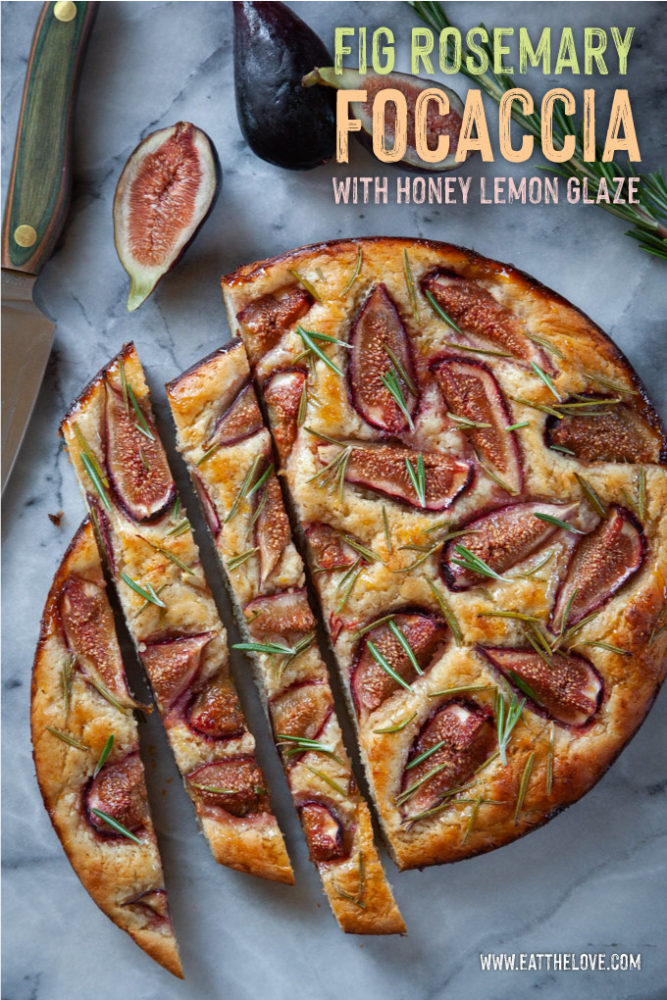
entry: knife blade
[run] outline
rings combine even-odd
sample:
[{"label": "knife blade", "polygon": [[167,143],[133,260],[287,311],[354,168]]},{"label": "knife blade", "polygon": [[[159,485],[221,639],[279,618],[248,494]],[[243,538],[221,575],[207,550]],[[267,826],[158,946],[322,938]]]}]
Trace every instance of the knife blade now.
[{"label": "knife blade", "polygon": [[33,39],[20,112],[2,234],[2,447],[1,478],[4,491],[36,400],[53,343],[55,326],[33,303],[33,288],[37,276],[52,254],[64,226],[68,210],[71,175],[72,120],[83,55],[96,13],[98,3],[75,3],[68,0],[44,3]]}]

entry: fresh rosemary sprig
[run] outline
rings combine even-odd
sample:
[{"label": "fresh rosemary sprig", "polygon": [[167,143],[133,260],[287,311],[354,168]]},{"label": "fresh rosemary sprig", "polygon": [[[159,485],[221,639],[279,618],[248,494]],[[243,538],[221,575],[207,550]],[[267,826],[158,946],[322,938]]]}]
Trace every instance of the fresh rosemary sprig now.
[{"label": "fresh rosemary sprig", "polygon": [[438,303],[430,291],[427,288],[424,293],[429,303],[436,314],[451,328],[457,333],[462,336],[464,336],[463,332],[453,320]]},{"label": "fresh rosemary sprig", "polygon": [[508,674],[509,678],[516,687],[536,704],[541,707],[542,701],[532,687],[514,671],[508,669]]},{"label": "fresh rosemary sprig", "polygon": [[[616,205],[599,201],[599,206],[633,226],[625,234],[638,241],[641,250],[667,261],[667,185],[660,169],[650,174],[639,176],[641,182],[638,205]],[[542,169],[563,176],[588,180],[591,197],[597,194],[601,181],[609,182],[611,178],[637,176],[632,166],[624,167],[616,161],[602,163],[600,154],[592,164],[583,159],[582,129],[576,131],[572,118],[565,115],[557,103],[554,114],[553,142],[561,146],[567,135],[575,135],[575,154],[570,160],[557,166],[548,165]],[[481,75],[472,74],[467,68],[465,60],[468,53],[466,49],[460,55],[460,72],[469,77],[498,104],[505,94],[516,87],[515,81],[507,73],[496,73],[490,68]],[[410,4],[421,19],[438,33],[452,26],[441,4],[435,0],[409,0]],[[527,116],[518,110],[515,102],[512,108],[512,116],[519,125],[534,137],[537,144],[541,146],[542,124],[538,110]],[[493,66],[493,52],[487,42],[480,42],[479,46],[490,58]],[[449,55],[453,56],[454,41],[450,36],[447,40]]]},{"label": "fresh rosemary sprig", "polygon": [[388,624],[389,629],[393,635],[398,641],[408,658],[415,671],[419,676],[424,674],[409,643],[405,635],[392,618]]},{"label": "fresh rosemary sprig", "polygon": [[395,612],[386,615],[378,619],[374,620],[367,625],[358,630],[352,637],[352,641],[354,642],[370,631],[386,623],[395,617]]},{"label": "fresh rosemary sprig", "polygon": [[255,546],[227,560],[226,565],[227,569],[232,571],[240,567],[258,551],[258,547]]},{"label": "fresh rosemary sprig", "polygon": [[358,557],[341,579],[336,589],[342,592],[341,598],[336,608],[336,613],[339,614],[344,608],[363,568],[363,562],[361,557]]},{"label": "fresh rosemary sprig", "polygon": [[519,815],[523,807],[524,802],[533,768],[535,756],[535,751],[531,751],[527,759],[521,778],[514,816],[514,824],[517,825]]},{"label": "fresh rosemary sprig", "polygon": [[454,546],[454,550],[458,558],[452,557],[452,562],[469,572],[497,580],[503,582],[509,582],[509,578],[500,575],[494,570],[480,557],[471,552],[468,548],[459,543]]},{"label": "fresh rosemary sprig", "polygon": [[262,653],[268,655],[275,655],[292,656],[295,651],[295,647],[284,646],[278,643],[240,642],[242,643],[233,644],[232,648],[240,651]]},{"label": "fresh rosemary sprig", "polygon": [[396,403],[408,422],[410,430],[414,432],[414,423],[407,406],[407,401],[404,395],[396,370],[393,368],[381,376],[381,381]]},{"label": "fresh rosemary sprig", "polygon": [[406,765],[405,770],[409,770],[417,766],[430,757],[445,745],[446,740],[440,740],[431,747],[424,751],[408,764]]},{"label": "fresh rosemary sprig", "polygon": [[409,260],[407,249],[403,248],[403,267],[405,280],[411,304],[413,315],[415,319],[419,319],[419,308],[414,277]]},{"label": "fresh rosemary sprig", "polygon": [[109,736],[101,752],[98,760],[93,772],[93,778],[96,778],[99,773],[106,762],[112,749],[114,742],[114,735],[112,732]]},{"label": "fresh rosemary sprig", "polygon": [[249,499],[256,490],[261,487],[273,470],[273,462],[269,465],[261,477],[253,484],[254,477],[258,467],[263,457],[262,455],[257,455],[242,482],[237,495],[228,514],[224,519],[224,523],[231,521],[238,511],[244,500]]},{"label": "fresh rosemary sprig", "polygon": [[93,461],[89,455],[81,450],[80,457],[83,465],[98,495],[107,511],[111,511],[111,504],[99,473],[99,467],[98,463]]},{"label": "fresh rosemary sprig", "polygon": [[558,528],[579,535],[586,533],[555,516],[541,512],[533,513],[534,517],[546,523],[554,526]]},{"label": "fresh rosemary sprig", "polygon": [[357,279],[361,271],[363,259],[361,246],[358,249],[355,267],[353,272],[349,280],[341,292],[342,296],[346,295],[350,290]]},{"label": "fresh rosemary sprig", "polygon": [[395,353],[387,343],[383,341],[383,348],[388,356],[398,374],[404,381],[411,395],[415,397],[419,395],[418,389],[402,363]]},{"label": "fresh rosemary sprig", "polygon": [[146,588],[143,587],[130,577],[125,572],[121,572],[121,578],[126,584],[131,589],[146,601],[162,609],[166,609],[166,604],[162,601],[150,583],[146,583]]},{"label": "fresh rosemary sprig", "polygon": [[345,348],[350,349],[351,345],[337,338],[314,331],[307,331],[299,323],[295,329],[307,350],[321,359],[327,367],[339,376],[343,375],[342,370],[332,361],[328,357],[318,345],[317,341],[336,344]]},{"label": "fresh rosemary sprig", "polygon": [[321,304],[323,301],[321,297],[312,283],[298,272],[296,269],[289,269],[289,272],[295,279],[313,298],[317,302]]},{"label": "fresh rosemary sprig", "polygon": [[414,470],[410,460],[406,455],[405,462],[405,466],[419,502],[423,509],[426,505],[426,480],[424,463],[422,453],[417,455],[416,468]]},{"label": "fresh rosemary sprig", "polygon": [[502,693],[497,689],[495,700],[495,713],[497,721],[498,752],[503,766],[507,766],[507,748],[514,730],[521,716],[525,703],[525,698],[520,701],[514,693],[508,706]]},{"label": "fresh rosemary sprig", "polygon": [[535,374],[547,387],[556,399],[560,402],[562,402],[562,397],[556,389],[550,376],[538,365],[534,361],[530,361],[530,366]]},{"label": "fresh rosemary sprig", "polygon": [[372,641],[368,640],[366,645],[371,654],[381,668],[397,683],[406,690],[411,692],[412,688],[390,665],[385,658]]},{"label": "fresh rosemary sprig", "polygon": [[89,747],[84,744],[68,733],[62,730],[50,726],[46,726],[47,731],[66,744],[81,751],[88,751]]},{"label": "fresh rosemary sprig", "polygon": [[341,449],[330,462],[307,480],[307,482],[320,481],[329,488],[335,487],[341,504],[343,500],[345,474],[352,452],[352,446],[343,446],[338,442],[306,427],[307,431],[315,436],[339,445]]},{"label": "fresh rosemary sprig", "polygon": [[125,826],[101,810],[93,807],[90,811],[108,825],[115,831],[130,840],[141,846],[141,840],[127,829]]},{"label": "fresh rosemary sprig", "polygon": [[330,757],[342,766],[344,764],[332,749],[327,747],[319,741],[302,737],[285,734],[276,734],[276,741],[279,743],[287,743],[292,745],[286,752],[287,757],[293,756],[300,753],[309,752],[320,753]]},{"label": "fresh rosemary sprig", "polygon": [[368,562],[374,562],[381,561],[379,556],[372,550],[360,543],[350,535],[344,535],[343,539],[347,545],[364,558]]},{"label": "fresh rosemary sprig", "polygon": [[372,730],[376,734],[394,734],[400,732],[408,726],[413,721],[417,714],[416,710],[407,718],[401,722],[389,727]]}]

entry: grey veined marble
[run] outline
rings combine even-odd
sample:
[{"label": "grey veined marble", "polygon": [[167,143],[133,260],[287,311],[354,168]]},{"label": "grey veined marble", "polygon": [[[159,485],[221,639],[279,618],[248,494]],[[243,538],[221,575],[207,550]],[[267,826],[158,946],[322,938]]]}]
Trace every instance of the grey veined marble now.
[{"label": "grey veined marble", "polygon": [[[346,174],[334,165],[305,173],[282,171],[254,158],[241,137],[234,108],[230,3],[102,2],[83,76],[77,120],[72,211],[61,248],[43,272],[36,289],[40,306],[57,321],[57,336],[47,374],[4,505],[3,822],[3,1000],[202,1000],[212,998],[289,1000],[475,998],[631,998],[664,998],[667,985],[665,930],[667,923],[664,739],[667,702],[662,696],[634,741],[598,786],[581,802],[528,838],[493,854],[448,867],[400,875],[387,863],[410,934],[404,939],[357,939],[341,935],[332,919],[306,852],[255,694],[238,660],[237,674],[257,732],[297,875],[296,888],[276,886],[215,866],[197,829],[155,718],[144,729],[154,806],[187,980],[181,985],[149,960],[96,909],[73,874],[43,808],[33,772],[28,726],[30,674],[39,616],[53,572],[84,510],[56,434],[60,417],[86,381],[127,340],[134,338],[151,380],[160,419],[170,426],[161,385],[228,338],[218,287],[218,276],[240,263],[313,241],[351,235],[402,234],[451,240],[525,269],[581,307],[615,338],[634,364],[665,415],[666,267],[641,253],[623,234],[624,224],[599,210],[568,205],[522,206],[333,205],[330,176]],[[136,315],[126,313],[127,280],[113,247],[111,204],[120,169],[141,136],[181,119],[192,120],[212,135],[224,169],[224,185],[215,210],[183,262]],[[595,80],[601,96],[620,84],[630,89],[646,169],[664,164],[667,140],[662,125],[667,77],[664,61],[665,5],[658,3],[452,3],[446,5],[453,23],[509,25],[637,25],[628,78]],[[2,3],[2,160],[6,184],[30,41],[39,3]],[[642,952],[642,970],[613,973],[564,971],[482,972],[479,952]],[[295,3],[329,45],[338,24],[390,25],[405,40],[415,20],[406,3]],[[471,177],[535,174],[538,157],[527,167],[470,163]],[[350,174],[395,177],[353,144]],[[66,513],[59,529],[46,516],[61,509]],[[562,80],[579,94],[584,83]],[[534,92],[546,89],[545,80],[533,80]]]}]

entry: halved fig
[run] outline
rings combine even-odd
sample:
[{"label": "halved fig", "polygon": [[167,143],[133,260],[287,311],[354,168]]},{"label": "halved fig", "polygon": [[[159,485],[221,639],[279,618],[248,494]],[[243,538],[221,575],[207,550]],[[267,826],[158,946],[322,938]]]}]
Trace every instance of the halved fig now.
[{"label": "halved fig", "polygon": [[143,912],[159,922],[166,921],[170,921],[167,894],[164,889],[149,890],[120,903],[121,906],[139,907]]},{"label": "halved fig", "polygon": [[462,591],[483,583],[487,578],[459,565],[460,555],[457,551],[457,546],[462,546],[481,559],[495,572],[501,575],[533,554],[560,530],[557,525],[540,519],[537,514],[553,517],[572,525],[585,524],[589,526],[592,515],[582,510],[578,502],[565,505],[533,501],[505,506],[462,525],[459,529],[467,533],[450,540],[443,548],[440,560],[440,571],[443,579],[451,590]]},{"label": "halved fig", "polygon": [[305,531],[306,538],[312,550],[316,563],[316,568],[325,571],[332,571],[350,568],[357,560],[359,556],[352,546],[346,544],[344,536],[330,525],[323,522],[317,522],[309,525]]},{"label": "halved fig", "polygon": [[534,650],[478,647],[478,651],[507,679],[521,697],[527,698],[527,706],[539,714],[544,714],[564,726],[580,728],[589,724],[596,713],[602,700],[603,688],[602,679],[589,661],[580,655],[555,653],[549,665]]},{"label": "halved fig", "polygon": [[125,702],[129,697],[122,660],[115,629],[114,617],[103,588],[92,582],[77,576],[70,576],[65,582],[60,594],[58,608],[67,646],[76,659],[79,669],[87,676],[99,681],[114,695]]},{"label": "halved fig", "polygon": [[[633,576],[638,572],[644,562],[646,545],[642,528],[635,516],[627,509],[618,505],[611,505],[604,520],[595,531],[580,540],[569,563],[566,575],[559,589],[550,620],[550,626],[557,631],[575,624],[587,615],[603,605]],[[567,622],[561,620],[567,610]]]},{"label": "halved fig", "polygon": [[198,672],[203,651],[213,637],[213,632],[206,632],[201,634],[162,639],[147,644],[141,655],[161,711],[168,709],[190,685]]},{"label": "halved fig", "polygon": [[[415,170],[441,172],[455,169],[462,161],[455,161],[464,107],[459,95],[444,85],[409,74],[399,73],[380,75],[374,73],[362,74],[351,69],[344,69],[339,73],[332,66],[317,67],[303,79],[304,86],[322,85],[345,90],[353,89],[366,91],[367,95],[365,102],[352,102],[350,108],[350,116],[360,120],[362,131],[354,133],[367,148],[372,148],[373,130],[373,103],[377,93],[389,87],[400,92],[405,97],[407,105],[407,143],[406,150],[400,162]],[[436,89],[446,103],[443,114],[435,101],[429,101],[426,111],[425,136],[428,150],[437,151],[440,137],[449,137],[448,151],[434,162],[423,159],[417,151],[415,130],[416,103],[419,96],[425,89]],[[388,103],[385,116],[385,133],[388,137],[389,149],[394,145],[396,129],[396,104]]]},{"label": "halved fig", "polygon": [[346,856],[348,852],[345,845],[344,829],[342,824],[329,807],[317,802],[307,802],[300,807],[299,812],[301,821],[308,844],[310,859],[316,863],[323,863],[339,859]]},{"label": "halved fig", "polygon": [[207,450],[215,446],[229,446],[240,442],[252,436],[263,428],[263,421],[252,385],[247,383],[238,393],[234,399],[218,419],[211,434],[202,446]]},{"label": "halved fig", "polygon": [[[348,388],[354,408],[367,423],[390,434],[397,435],[413,427],[412,422],[419,400],[409,339],[394,302],[384,284],[377,284],[365,301],[352,327],[349,341],[351,348],[347,371]],[[408,414],[409,419],[382,378],[391,378]]]},{"label": "halved fig", "polygon": [[151,293],[163,275],[173,267],[183,254],[210,212],[219,188],[220,170],[216,152],[208,136],[189,122],[179,122],[174,125],[151,133],[136,148],[130,156],[119,178],[114,198],[113,211],[115,244],[122,265],[130,277],[131,284],[127,307],[129,311],[135,310]]},{"label": "halved fig", "polygon": [[[404,817],[409,820],[439,804],[447,793],[463,785],[493,752],[496,742],[495,728],[490,713],[477,705],[457,700],[448,702],[439,709],[425,726],[413,744],[403,775],[399,799]],[[434,751],[418,763],[413,763],[430,750]]]},{"label": "halved fig", "polygon": [[210,496],[202,479],[198,474],[193,472],[192,475],[192,481],[200,503],[204,517],[214,539],[218,538],[221,528],[221,523],[215,506]]},{"label": "halved fig", "polygon": [[566,449],[582,462],[652,463],[660,461],[661,437],[629,406],[617,403],[605,405],[606,400],[613,398],[598,394],[583,394],[573,399],[567,399],[566,403],[579,403],[602,399],[601,405],[573,409],[561,419],[551,416],[546,420],[545,435],[548,446]]},{"label": "halved fig", "polygon": [[91,810],[96,809],[111,817],[131,832],[135,832],[145,826],[149,820],[149,813],[143,769],[138,752],[133,752],[121,761],[104,766],[96,777],[89,784],[86,795],[87,812],[89,821],[96,831],[105,836],[115,837],[122,836]]},{"label": "halved fig", "polygon": [[241,817],[262,811],[268,805],[267,794],[263,774],[252,757],[238,757],[203,765],[186,776],[188,789],[198,803],[205,807],[223,809],[234,816]]},{"label": "halved fig", "polygon": [[317,739],[333,710],[333,705],[330,691],[327,684],[307,681],[294,683],[271,699],[269,706],[274,733],[310,739]]},{"label": "halved fig", "polygon": [[[440,268],[426,275],[421,282],[422,291],[430,293],[434,300],[475,346],[499,349],[523,361],[536,361],[545,371],[554,373],[553,366],[543,351],[528,339],[517,316],[503,305],[479,282],[461,277],[455,272]],[[448,339],[455,341],[457,337],[456,332],[448,327]]]},{"label": "halved fig", "polygon": [[[345,465],[344,478],[346,482],[381,494],[424,510],[439,511],[450,507],[458,496],[469,485],[472,478],[472,463],[448,455],[431,452],[418,452],[411,449],[394,446],[349,446],[339,445],[322,445],[318,447],[318,456],[323,466],[329,465],[348,446],[349,457]],[[425,501],[423,505],[407,469],[408,460],[415,473],[418,467],[418,457],[421,453],[424,466]]]},{"label": "halved fig", "polygon": [[249,602],[244,609],[248,630],[255,639],[261,640],[272,636],[281,637],[286,639],[292,636],[307,633],[315,629],[316,623],[309,605],[306,589],[259,597]]},{"label": "halved fig", "polygon": [[[396,675],[406,684],[414,682],[418,676],[411,657],[390,627],[390,623],[385,621],[367,631],[361,639],[351,672],[351,687],[357,713],[371,713],[400,688],[399,682],[385,670],[371,650],[371,644]],[[445,623],[430,613],[415,609],[407,609],[393,615],[392,622],[405,638],[422,673],[428,670],[448,635],[448,629]]]},{"label": "halved fig", "polygon": [[307,374],[301,369],[287,369],[274,372],[264,385],[263,397],[266,404],[273,436],[281,462],[285,461],[297,436],[298,426],[298,416],[305,385],[307,381]]},{"label": "halved fig", "polygon": [[[175,488],[165,452],[150,415],[136,402],[141,412],[141,418],[130,401],[125,401],[122,394],[106,379],[105,421],[106,425],[106,466],[118,501],[131,518],[139,522],[154,521],[174,502]],[[145,427],[139,423],[142,417]]]},{"label": "halved fig", "polygon": [[259,550],[259,558],[261,583],[262,587],[279,564],[285,549],[291,540],[291,530],[289,521],[283,502],[281,488],[276,476],[271,474],[261,489],[261,495],[256,493],[259,512],[254,526],[255,544]]},{"label": "halved fig", "polygon": [[282,2],[249,2],[245,1],[233,4],[234,22],[234,70],[237,114],[242,133],[255,154],[266,161],[287,169],[311,169],[327,161],[335,153],[335,118],[330,94],[305,90],[301,84],[302,76],[316,63],[327,62],[331,59],[322,41],[302,19]]},{"label": "halved fig", "polygon": [[488,366],[480,362],[456,357],[443,357],[432,362],[430,366],[449,411],[455,417],[465,418],[457,426],[467,435],[480,458],[487,462],[514,494],[520,493],[523,485],[522,461],[516,433],[507,429],[512,423],[512,418],[500,386]]},{"label": "halved fig", "polygon": [[244,339],[250,362],[253,367],[268,352],[274,348],[289,328],[306,315],[314,300],[308,292],[299,286],[291,285],[275,293],[265,295],[251,302],[237,314],[237,320],[244,328],[247,334]]},{"label": "halved fig", "polygon": [[188,723],[193,729],[208,738],[218,740],[235,738],[241,736],[245,730],[244,716],[238,697],[230,683],[225,677],[219,675],[212,678],[195,696],[187,710]]}]

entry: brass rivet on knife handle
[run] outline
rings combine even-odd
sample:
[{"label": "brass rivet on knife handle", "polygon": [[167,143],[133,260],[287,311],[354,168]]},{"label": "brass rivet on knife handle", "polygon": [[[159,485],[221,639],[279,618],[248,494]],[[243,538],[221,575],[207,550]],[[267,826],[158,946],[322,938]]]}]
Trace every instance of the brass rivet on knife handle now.
[{"label": "brass rivet on knife handle", "polygon": [[73,20],[77,15],[76,4],[68,0],[58,0],[54,5],[54,17],[60,21],[65,23]]},{"label": "brass rivet on knife handle", "polygon": [[37,233],[34,227],[28,224],[22,224],[16,228],[13,235],[15,243],[22,248],[28,248],[33,246],[37,240]]},{"label": "brass rivet on knife handle", "polygon": [[[56,2],[44,4],[36,29],[29,58],[7,198],[2,236],[2,267],[37,275],[53,252],[67,216],[70,188],[70,166],[73,108],[85,45],[96,14],[97,3]],[[27,242],[26,219],[36,237]]]}]

